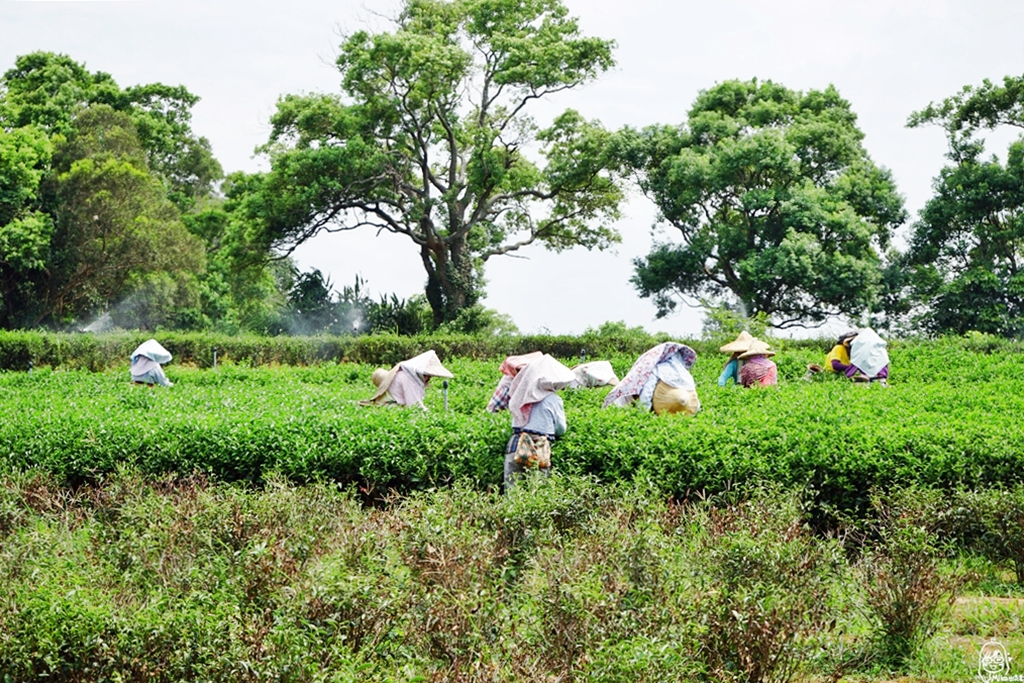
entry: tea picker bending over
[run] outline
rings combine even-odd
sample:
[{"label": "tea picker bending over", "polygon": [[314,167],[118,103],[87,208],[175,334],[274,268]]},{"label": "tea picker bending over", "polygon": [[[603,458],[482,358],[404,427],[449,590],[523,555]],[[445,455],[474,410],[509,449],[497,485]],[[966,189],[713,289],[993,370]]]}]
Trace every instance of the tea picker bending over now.
[{"label": "tea picker bending over", "polygon": [[650,349],[641,356],[622,380],[605,398],[603,406],[625,407],[638,402],[646,408],[658,414],[685,413],[693,416],[700,410],[700,403],[693,378],[689,371],[696,359],[696,354],[689,346],[676,342],[665,342]]},{"label": "tea picker bending over", "polygon": [[398,363],[389,370],[379,368],[372,374],[372,380],[377,388],[376,393],[369,399],[358,402],[362,405],[384,406],[389,405],[416,406],[426,411],[423,401],[425,394],[425,389],[431,377],[437,376],[451,379],[454,375],[442,365],[435,351],[429,350],[410,359]]},{"label": "tea picker bending over", "polygon": [[754,338],[750,333],[744,330],[740,332],[736,339],[720,347],[720,352],[731,354],[730,358],[726,363],[718,379],[718,385],[724,387],[728,385],[729,380],[733,381],[736,386],[740,385],[740,371],[744,363],[740,358],[740,355],[748,350],[750,343]]},{"label": "tea picker bending over", "polygon": [[604,386],[616,386],[619,381],[610,362],[606,360],[598,360],[584,363],[574,366],[572,370],[576,378],[569,386],[569,388],[592,388]]},{"label": "tea picker bending over", "polygon": [[859,333],[855,330],[850,330],[840,335],[831,349],[827,354],[822,365],[814,363],[807,365],[808,372],[805,378],[809,378],[818,373],[842,373],[849,367],[850,361],[849,353],[851,342]]},{"label": "tea picker bending over", "polygon": [[777,365],[769,359],[776,353],[768,347],[770,346],[760,339],[754,338],[750,343],[747,351],[739,355],[739,359],[745,362],[739,374],[740,382],[744,387],[749,388],[755,386],[772,386],[777,385],[778,381]]},{"label": "tea picker bending over", "polygon": [[541,358],[543,354],[539,351],[535,351],[528,354],[509,356],[503,361],[499,369],[502,375],[496,388],[486,407],[487,411],[495,413],[508,408],[512,381],[521,369],[534,360]]},{"label": "tea picker bending over", "polygon": [[886,349],[887,343],[873,329],[865,328],[860,331],[850,344],[850,365],[844,369],[837,366],[837,370],[845,371],[846,376],[854,381],[865,382],[876,382],[883,386],[887,386],[889,373],[889,357]]},{"label": "tea picker bending over", "polygon": [[507,444],[504,465],[504,484],[506,491],[513,486],[515,478],[528,469],[535,469],[549,474],[551,463],[551,442],[566,432],[567,426],[563,400],[555,392],[568,386],[577,377],[570,369],[549,355],[545,354],[528,363],[520,369],[511,383],[508,406],[511,417],[512,434]]},{"label": "tea picker bending over", "polygon": [[808,365],[808,377],[820,372],[834,372],[856,382],[876,382],[883,386],[887,386],[889,369],[889,359],[886,348],[887,344],[871,327],[858,331],[849,331],[840,336],[830,352],[826,357],[824,367],[814,364]]},{"label": "tea picker bending over", "polygon": [[169,363],[172,359],[171,354],[158,342],[154,339],[149,339],[136,348],[130,356],[130,376],[132,381],[137,384],[146,384],[151,387],[156,384],[169,387],[174,385],[167,377],[162,368],[162,364]]}]

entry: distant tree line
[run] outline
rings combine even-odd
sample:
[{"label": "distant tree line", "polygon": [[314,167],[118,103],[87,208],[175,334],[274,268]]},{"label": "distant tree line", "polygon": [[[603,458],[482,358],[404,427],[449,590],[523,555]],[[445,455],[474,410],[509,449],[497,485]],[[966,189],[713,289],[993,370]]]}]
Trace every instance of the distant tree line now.
[{"label": "distant tree line", "polygon": [[[199,99],[183,87],[152,84],[125,88],[63,55],[40,52],[19,57],[0,83],[0,328],[74,329],[97,322],[128,328],[311,333],[510,331],[513,322],[480,306],[486,262],[536,243],[549,249],[606,248],[621,240],[615,224],[627,187],[634,183],[658,207],[661,235],[648,256],[634,260],[633,286],[667,316],[681,303],[756,318],[776,328],[816,325],[835,316],[905,333],[963,333],[972,330],[1014,338],[1024,332],[1024,137],[1011,144],[1004,162],[985,156],[984,132],[1003,126],[1024,127],[1024,76],[973,86],[910,115],[908,126],[939,125],[947,132],[949,162],[934,181],[935,194],[911,223],[892,176],[867,155],[852,107],[833,86],[799,93],[771,81],[725,81],[699,93],[684,122],[610,131],[569,109],[543,129],[528,113],[534,103],[590,82],[613,66],[614,41],[585,36],[560,0],[405,0],[387,30],[345,35],[337,57],[341,94],[285,95],[279,100],[269,139],[258,151],[270,162],[268,172],[224,174],[207,141],[191,131],[191,109]],[[339,290],[319,271],[300,272],[288,256],[316,234],[363,228],[403,235],[420,254],[426,276],[423,296],[370,298],[359,276]],[[893,244],[901,229],[908,231],[904,250]]]}]

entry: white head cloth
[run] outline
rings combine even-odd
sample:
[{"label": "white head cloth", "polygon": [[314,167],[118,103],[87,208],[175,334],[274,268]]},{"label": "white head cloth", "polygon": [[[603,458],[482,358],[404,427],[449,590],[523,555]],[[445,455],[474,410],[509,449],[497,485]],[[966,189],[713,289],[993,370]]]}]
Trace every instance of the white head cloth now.
[{"label": "white head cloth", "polygon": [[443,366],[434,350],[429,350],[410,359],[403,361],[398,364],[401,368],[414,375],[422,382],[428,377],[433,376],[437,376],[447,378],[452,378],[453,374]]},{"label": "white head cloth", "polygon": [[588,388],[603,386],[615,386],[619,381],[610,362],[606,360],[599,360],[581,364],[572,368],[576,378],[570,385],[571,388],[583,387]]},{"label": "white head cloth", "polygon": [[851,363],[869,377],[874,377],[890,362],[886,348],[887,344],[873,329],[865,328],[851,341],[850,358]]},{"label": "white head cloth", "polygon": [[510,392],[509,408],[512,418],[513,427],[524,427],[529,419],[530,407],[556,391],[567,387],[575,378],[574,372],[547,353],[539,358],[529,363],[521,369],[513,380]]},{"label": "white head cloth", "polygon": [[158,342],[154,339],[149,339],[136,348],[129,357],[133,360],[139,356],[143,356],[160,364],[164,364],[170,362],[172,358],[171,354]]}]

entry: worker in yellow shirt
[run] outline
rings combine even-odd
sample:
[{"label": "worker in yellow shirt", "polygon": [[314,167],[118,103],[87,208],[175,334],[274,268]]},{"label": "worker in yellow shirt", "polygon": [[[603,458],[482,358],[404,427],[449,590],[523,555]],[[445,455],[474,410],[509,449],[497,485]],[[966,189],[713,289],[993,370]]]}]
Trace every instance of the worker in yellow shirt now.
[{"label": "worker in yellow shirt", "polygon": [[808,379],[814,374],[825,372],[835,373],[844,371],[850,364],[850,347],[853,339],[857,336],[858,332],[855,330],[846,332],[839,336],[835,344],[825,357],[825,361],[822,365],[814,364],[807,365],[808,373],[806,377]]}]

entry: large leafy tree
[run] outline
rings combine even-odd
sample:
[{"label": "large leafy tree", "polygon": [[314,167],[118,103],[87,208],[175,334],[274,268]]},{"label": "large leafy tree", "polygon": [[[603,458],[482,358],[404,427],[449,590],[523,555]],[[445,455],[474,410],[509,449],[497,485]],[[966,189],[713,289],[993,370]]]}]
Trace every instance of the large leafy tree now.
[{"label": "large leafy tree", "polygon": [[946,131],[951,163],[941,171],[934,183],[934,196],[928,201],[913,229],[909,250],[905,256],[905,277],[898,281],[912,304],[916,305],[925,328],[935,333],[978,331],[1007,336],[1024,332],[1024,145],[1024,136],[1010,145],[1004,165],[996,157],[984,158],[983,131],[1005,125],[1024,129],[1024,77],[1006,77],[1001,85],[986,81],[979,87],[965,87],[960,93],[911,115],[908,126],[939,125]]},{"label": "large leafy tree", "polygon": [[739,308],[749,317],[764,313],[777,328],[820,322],[833,315],[858,315],[876,303],[881,277],[881,252],[888,244],[892,230],[905,220],[904,205],[889,173],[872,162],[861,143],[863,137],[850,106],[833,87],[800,93],[772,82],[727,81],[699,94],[684,125],[656,125],[640,131],[626,129],[619,135],[619,151],[634,170],[641,188],[655,203],[673,238],[656,245],[647,257],[636,260],[633,282],[642,296],[654,298],[661,316],[673,311],[678,302]]},{"label": "large leafy tree", "polygon": [[6,131],[0,128],[0,298],[0,326],[11,316],[13,302],[29,300],[34,294],[33,283],[45,273],[53,225],[52,216],[38,209],[42,182],[52,155],[52,146],[48,137],[40,130],[29,126]]},{"label": "large leafy tree", "polygon": [[39,52],[23,56],[0,78],[0,295],[0,326],[66,325],[110,309],[120,313],[120,322],[145,325],[174,324],[183,312],[200,307],[205,275],[202,245],[184,226],[180,216],[210,202],[214,184],[222,173],[205,140],[191,133],[189,112],[198,99],[184,88],[154,84],[121,89],[107,73],[91,73],[68,56]]},{"label": "large leafy tree", "polygon": [[369,228],[405,235],[419,251],[427,277],[426,292],[436,324],[456,318],[461,310],[473,305],[481,292],[483,264],[493,256],[508,254],[536,241],[556,251],[578,245],[602,248],[619,239],[611,225],[622,197],[606,156],[609,134],[574,111],[566,111],[543,131],[526,112],[537,101],[588,82],[612,66],[612,42],[584,36],[560,0],[405,0],[389,32],[355,31],[343,41],[337,63],[342,79],[342,95],[287,96],[279,102],[269,143],[264,147],[273,169],[259,179],[248,205],[249,214],[257,221],[263,246],[285,254],[319,232]]},{"label": "large leafy tree", "polygon": [[168,308],[188,302],[189,283],[204,267],[202,243],[187,231],[174,204],[166,196],[162,182],[147,168],[144,151],[129,117],[104,105],[93,105],[77,115],[68,137],[56,145],[52,172],[43,185],[52,198],[53,232],[49,241],[43,277],[37,279],[29,300],[11,299],[9,323],[34,324],[45,322],[64,324],[99,314],[148,283],[151,289],[157,277],[168,283],[160,289],[169,299]]},{"label": "large leafy tree", "polygon": [[182,216],[190,231],[204,241],[207,251],[207,272],[202,282],[202,318],[198,326],[211,327],[227,332],[246,330],[275,334],[288,329],[284,317],[288,292],[293,285],[295,274],[291,259],[275,260],[257,243],[261,240],[257,231],[253,231],[244,206],[260,176],[237,172],[229,175],[222,185],[224,200],[207,204],[203,210]]},{"label": "large leafy tree", "polygon": [[33,126],[53,135],[68,136],[74,132],[74,121],[79,113],[94,104],[102,104],[130,116],[146,158],[147,166],[166,183],[169,196],[180,208],[187,209],[211,192],[214,183],[222,176],[221,167],[213,156],[207,139],[194,135],[191,129],[191,109],[200,99],[182,86],[167,86],[159,83],[120,88],[110,75],[102,72],[90,73],[84,66],[65,55],[37,51],[17,58],[14,67],[5,72],[0,83],[0,127],[10,129]]}]

